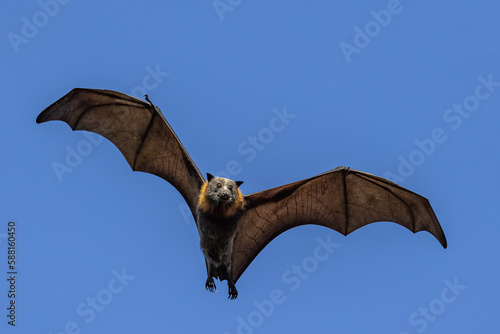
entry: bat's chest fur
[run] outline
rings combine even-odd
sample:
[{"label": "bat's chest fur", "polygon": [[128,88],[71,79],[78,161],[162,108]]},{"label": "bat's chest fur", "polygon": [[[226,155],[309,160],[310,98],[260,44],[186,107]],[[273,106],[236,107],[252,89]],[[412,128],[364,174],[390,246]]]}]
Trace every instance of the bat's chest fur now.
[{"label": "bat's chest fur", "polygon": [[237,218],[233,217],[229,218],[216,215],[208,215],[199,209],[197,212],[197,219],[200,238],[200,246],[204,254],[213,262],[218,265],[223,264],[229,264],[232,251],[232,246],[237,224]]}]

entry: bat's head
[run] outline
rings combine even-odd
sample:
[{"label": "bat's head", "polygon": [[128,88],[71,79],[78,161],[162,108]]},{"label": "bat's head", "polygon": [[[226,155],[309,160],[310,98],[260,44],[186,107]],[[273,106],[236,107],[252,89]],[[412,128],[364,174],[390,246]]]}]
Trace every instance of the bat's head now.
[{"label": "bat's head", "polygon": [[215,177],[211,174],[207,172],[207,181],[202,187],[199,200],[199,208],[206,212],[212,212],[215,210],[220,209],[225,210],[225,216],[231,216],[237,212],[237,210],[243,208],[243,196],[241,192],[238,188],[244,182],[240,181],[235,181],[221,177]]},{"label": "bat's head", "polygon": [[205,197],[210,200],[214,202],[221,203],[226,203],[230,204],[236,202],[238,198],[241,193],[238,188],[244,182],[240,181],[234,181],[226,178],[220,177],[215,177],[211,174],[207,172],[207,185],[205,191]]}]

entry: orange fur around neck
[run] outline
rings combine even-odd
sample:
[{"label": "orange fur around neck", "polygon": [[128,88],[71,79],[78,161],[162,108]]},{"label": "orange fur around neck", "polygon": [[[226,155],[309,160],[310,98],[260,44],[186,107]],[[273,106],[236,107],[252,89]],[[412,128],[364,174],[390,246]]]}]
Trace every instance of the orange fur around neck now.
[{"label": "orange fur around neck", "polygon": [[206,191],[208,183],[209,182],[205,182],[201,189],[199,198],[198,203],[198,207],[204,214],[208,214],[222,219],[234,217],[236,215],[244,208],[244,200],[241,191],[237,188],[237,197],[235,202],[229,204],[225,203],[221,205],[218,205],[214,202],[206,197]]}]

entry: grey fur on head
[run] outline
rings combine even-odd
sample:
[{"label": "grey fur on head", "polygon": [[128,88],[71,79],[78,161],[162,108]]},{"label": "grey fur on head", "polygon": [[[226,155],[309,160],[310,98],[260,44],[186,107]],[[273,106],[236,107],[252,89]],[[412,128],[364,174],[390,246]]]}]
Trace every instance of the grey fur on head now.
[{"label": "grey fur on head", "polygon": [[205,194],[206,198],[214,202],[221,203],[219,202],[229,203],[227,204],[233,203],[237,200],[238,192],[238,187],[244,182],[240,181],[234,181],[226,178],[220,177],[215,177],[207,172],[208,182]]}]

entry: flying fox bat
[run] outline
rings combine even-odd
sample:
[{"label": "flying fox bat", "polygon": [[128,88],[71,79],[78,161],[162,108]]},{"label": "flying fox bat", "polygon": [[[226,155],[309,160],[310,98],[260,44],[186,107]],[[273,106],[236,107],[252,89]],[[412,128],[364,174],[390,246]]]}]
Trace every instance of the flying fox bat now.
[{"label": "flying fox bat", "polygon": [[372,222],[387,221],[398,223],[413,232],[428,231],[446,248],[447,241],[436,216],[427,199],[383,178],[367,173],[341,166],[317,176],[274,188],[243,196],[239,188],[242,182],[214,176],[208,173],[206,181],[159,109],[145,96],[147,102],[125,94],[108,90],[85,89],[75,88],[43,111],[37,118],[37,123],[55,120],[65,121],[73,130],[86,130],[102,135],[116,145],[134,171],[140,171],[154,174],[171,183],[181,194],[187,203],[195,220],[200,237],[200,246],[205,258],[207,273],[205,288],[212,292],[216,289],[214,279],[227,280],[229,299],[235,299],[238,294],[235,283],[261,250],[277,236],[291,228],[307,224],[314,224],[327,227],[346,235]]}]

